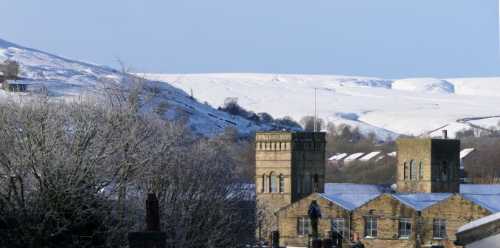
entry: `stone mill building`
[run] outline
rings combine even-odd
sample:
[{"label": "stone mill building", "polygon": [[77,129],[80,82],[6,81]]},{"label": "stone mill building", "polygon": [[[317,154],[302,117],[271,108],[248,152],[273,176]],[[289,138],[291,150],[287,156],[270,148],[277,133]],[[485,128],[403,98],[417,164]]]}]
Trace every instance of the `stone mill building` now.
[{"label": "stone mill building", "polygon": [[438,139],[431,138],[401,139],[397,140],[397,180],[394,186],[333,183],[325,183],[325,133],[299,132],[262,132],[256,134],[256,196],[258,204],[262,205],[272,213],[261,218],[268,229],[278,230],[280,234],[280,245],[287,247],[307,247],[312,227],[306,213],[310,204],[314,199],[321,206],[322,216],[319,223],[320,235],[325,237],[334,229],[343,235],[345,248],[355,240],[359,240],[367,247],[457,247],[455,233],[460,226],[477,219],[500,211],[500,185],[486,185],[460,184],[459,165],[460,141],[446,138]]}]

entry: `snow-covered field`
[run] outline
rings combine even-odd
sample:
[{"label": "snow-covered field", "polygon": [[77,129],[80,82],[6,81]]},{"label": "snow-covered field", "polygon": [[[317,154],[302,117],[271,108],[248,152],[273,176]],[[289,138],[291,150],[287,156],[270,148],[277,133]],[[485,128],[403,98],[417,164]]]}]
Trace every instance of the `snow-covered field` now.
[{"label": "snow-covered field", "polygon": [[474,125],[488,128],[496,125],[500,119],[500,78],[463,78],[449,79],[419,78],[394,80],[375,78],[347,76],[315,75],[249,74],[144,74],[146,78],[167,82],[188,92],[193,92],[195,98],[209,103],[214,106],[222,105],[226,97],[237,98],[240,105],[255,112],[267,112],[274,116],[292,116],[296,121],[307,115],[313,115],[315,88],[317,89],[318,116],[333,123],[345,123],[357,126],[366,132],[374,131],[379,137],[394,137],[400,134],[441,136],[441,129],[447,129],[452,137],[455,132]]},{"label": "snow-covered field", "polygon": [[[244,133],[250,133],[257,130],[267,130],[272,127],[262,124],[258,124],[248,120],[219,111],[214,108],[222,105],[227,97],[237,98],[240,105],[255,112],[267,112],[276,117],[290,116],[298,121],[304,116],[313,115],[315,89],[317,89],[317,103],[319,117],[337,124],[344,123],[359,127],[364,133],[375,132],[379,138],[394,137],[400,134],[423,135],[441,135],[440,129],[449,129],[451,136],[457,131],[472,126],[488,128],[496,125],[500,120],[500,78],[465,78],[443,79],[423,78],[394,80],[364,77],[321,75],[242,74],[194,74],[190,75],[144,74],[136,74],[150,79],[146,82],[154,91],[151,108],[164,103],[169,107],[164,117],[173,118],[180,114],[188,116],[191,127],[197,132],[210,135],[219,133],[228,127],[233,127]],[[0,39],[0,61],[11,59],[19,62],[21,66],[21,76],[31,90],[43,88],[47,89],[51,97],[65,99],[100,93],[100,88],[105,81],[122,82],[123,74],[112,68],[76,61],[33,49],[20,46]],[[0,100],[10,97],[30,97],[27,93],[10,93],[0,90]],[[191,91],[195,99],[190,98]]]}]

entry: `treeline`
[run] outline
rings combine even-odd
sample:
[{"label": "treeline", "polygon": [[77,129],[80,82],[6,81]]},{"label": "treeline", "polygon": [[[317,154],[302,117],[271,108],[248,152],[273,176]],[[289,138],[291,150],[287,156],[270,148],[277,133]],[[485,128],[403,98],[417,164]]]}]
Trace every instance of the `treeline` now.
[{"label": "treeline", "polygon": [[260,113],[256,113],[252,111],[247,110],[239,105],[236,98],[226,98],[223,106],[219,107],[218,106],[218,110],[226,112],[232,115],[239,116],[254,122],[258,124],[262,124],[271,126],[273,130],[295,130],[297,131],[302,129],[302,127],[290,117],[286,116],[282,118],[274,118],[269,114],[264,112]]},{"label": "treeline", "polygon": [[108,102],[85,100],[61,103],[42,98],[22,103],[9,102],[0,104],[0,247],[38,248],[49,247],[127,247],[127,232],[144,230],[144,205],[146,193],[153,192],[159,197],[162,230],[166,232],[168,247],[235,247],[253,238],[254,224],[254,215],[243,211],[240,204],[248,200],[247,184],[251,172],[240,165],[251,162],[247,155],[253,146],[246,141],[240,140],[230,132],[215,138],[205,138],[194,135],[183,123],[162,120],[159,115],[142,112],[139,98],[127,96],[119,99],[114,97]]},{"label": "treeline", "polygon": [[473,183],[484,183],[488,184],[493,183],[500,183],[500,132],[497,124],[497,127],[492,127],[488,129],[481,129],[473,128],[457,132],[457,136],[461,141],[462,149],[467,148],[473,148],[476,150],[468,156],[464,161],[466,175],[465,176],[471,179]]}]

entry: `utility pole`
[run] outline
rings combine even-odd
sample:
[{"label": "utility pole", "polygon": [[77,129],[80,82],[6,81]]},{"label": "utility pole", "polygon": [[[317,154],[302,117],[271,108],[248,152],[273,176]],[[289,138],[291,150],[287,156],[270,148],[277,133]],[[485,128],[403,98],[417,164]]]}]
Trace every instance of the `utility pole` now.
[{"label": "utility pole", "polygon": [[314,121],[313,119],[314,123],[314,132],[317,132],[317,125],[316,127],[317,123],[317,88],[314,88]]}]

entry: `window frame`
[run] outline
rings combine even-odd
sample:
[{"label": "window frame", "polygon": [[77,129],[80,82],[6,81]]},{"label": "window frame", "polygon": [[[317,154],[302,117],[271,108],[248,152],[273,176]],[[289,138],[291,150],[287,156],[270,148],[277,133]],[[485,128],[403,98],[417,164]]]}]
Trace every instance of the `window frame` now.
[{"label": "window frame", "polygon": [[433,239],[441,240],[447,238],[447,223],[446,219],[445,219],[435,218],[437,219],[433,219]]},{"label": "window frame", "polygon": [[279,180],[278,185],[278,192],[280,193],[284,193],[285,191],[285,178],[283,174],[280,174],[278,180]]},{"label": "window frame", "polygon": [[398,228],[398,235],[399,239],[410,239],[410,238],[412,234],[412,222],[411,218],[401,218],[399,219]]},{"label": "window frame", "polygon": [[278,182],[278,178],[275,172],[271,172],[268,177],[268,193],[278,193],[278,186],[279,188]]},{"label": "window frame", "polygon": [[307,236],[312,233],[312,230],[310,220],[308,217],[303,217],[303,216],[297,218],[297,224],[296,231],[298,236]]},{"label": "window frame", "polygon": [[[346,220],[347,219],[338,217],[336,218],[332,218],[330,221],[331,227],[329,228],[333,231],[335,228],[338,232],[340,229],[340,233],[343,239],[345,240],[346,238],[345,234],[346,232]],[[339,223],[342,223],[340,228],[339,229]]]},{"label": "window frame", "polygon": [[364,229],[365,233],[364,234],[365,238],[372,239],[373,239],[377,238],[378,234],[378,217],[371,215],[369,216],[365,216],[365,224]]},{"label": "window frame", "polygon": [[419,177],[418,172],[417,164],[416,164],[415,160],[411,160],[410,163],[410,180],[413,181],[417,181]]}]

